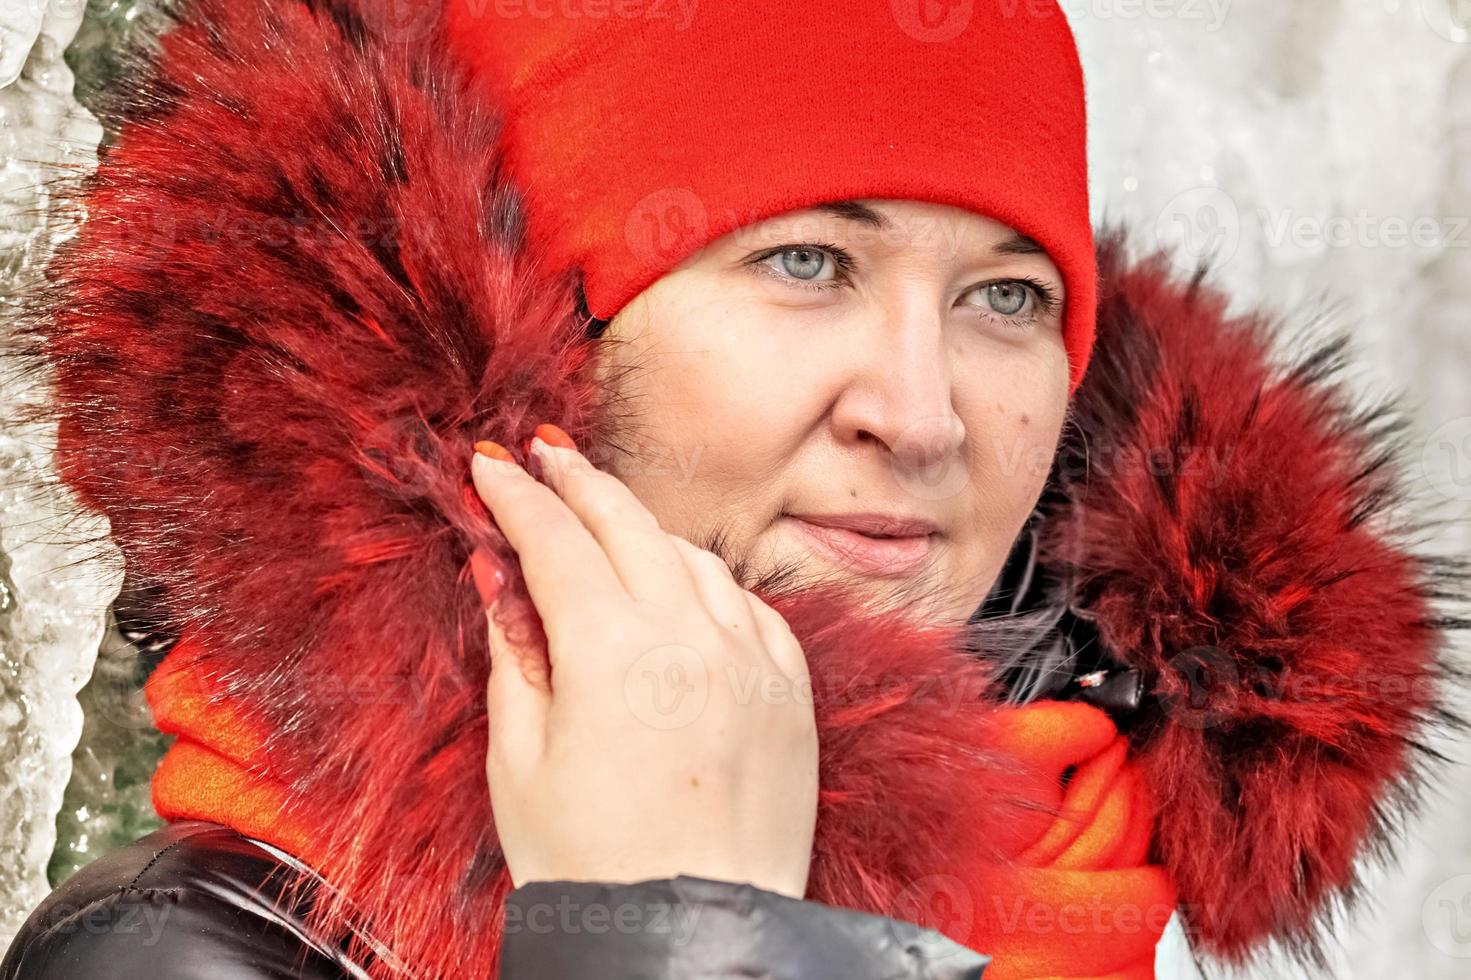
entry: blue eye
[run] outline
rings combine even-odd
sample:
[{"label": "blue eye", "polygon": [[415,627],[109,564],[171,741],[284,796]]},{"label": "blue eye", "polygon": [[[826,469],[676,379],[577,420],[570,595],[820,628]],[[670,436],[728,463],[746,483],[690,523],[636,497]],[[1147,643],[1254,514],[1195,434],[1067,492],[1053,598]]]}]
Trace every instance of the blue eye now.
[{"label": "blue eye", "polygon": [[993,316],[1016,325],[1026,325],[1051,315],[1059,307],[1053,291],[1045,284],[1032,278],[998,280],[978,285],[967,292],[963,298],[978,297],[980,301],[966,304],[989,316]]},{"label": "blue eye", "polygon": [[775,260],[780,270],[797,279],[805,281],[823,281],[836,277],[836,264],[828,253],[816,249],[802,248],[786,250],[770,257],[767,261]]},{"label": "blue eye", "polygon": [[991,309],[1000,314],[1010,316],[1019,314],[1032,297],[1030,290],[1022,283],[1013,280],[989,284],[985,289],[986,300]]},{"label": "blue eye", "polygon": [[748,260],[758,270],[790,285],[815,290],[835,289],[847,283],[854,265],[851,256],[839,246],[828,244],[802,243],[784,245],[764,251]]}]

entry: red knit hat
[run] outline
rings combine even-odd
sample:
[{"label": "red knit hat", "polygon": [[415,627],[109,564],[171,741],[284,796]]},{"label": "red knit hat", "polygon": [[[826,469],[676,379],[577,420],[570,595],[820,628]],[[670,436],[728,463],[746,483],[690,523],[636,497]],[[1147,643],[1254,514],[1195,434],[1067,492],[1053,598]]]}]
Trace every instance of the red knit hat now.
[{"label": "red knit hat", "polygon": [[941,6],[915,0],[450,0],[446,13],[449,44],[504,108],[507,161],[527,196],[529,232],[556,268],[580,267],[590,312],[609,319],[637,294],[700,247],[744,225],[821,202],[858,198],[912,199],[952,205],[995,218],[1040,243],[1066,281],[1065,339],[1075,389],[1092,348],[1096,309],[1096,267],[1088,199],[1083,76],[1071,30],[1053,0],[1007,4],[964,0]]}]

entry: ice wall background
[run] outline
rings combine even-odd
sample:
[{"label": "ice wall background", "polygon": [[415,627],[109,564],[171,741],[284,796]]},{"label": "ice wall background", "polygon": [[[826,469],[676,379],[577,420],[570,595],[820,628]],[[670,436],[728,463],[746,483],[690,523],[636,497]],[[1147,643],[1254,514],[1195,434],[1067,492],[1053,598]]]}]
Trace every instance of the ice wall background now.
[{"label": "ice wall background", "polygon": [[[1417,425],[1411,473],[1425,512],[1461,524],[1437,540],[1446,553],[1471,552],[1471,0],[1062,0],[1083,52],[1090,106],[1090,151],[1095,219],[1127,222],[1145,245],[1168,244],[1185,269],[1206,258],[1240,305],[1266,304],[1299,321],[1314,318],[1353,329],[1364,390],[1403,393]],[[149,724],[136,648],[150,639],[130,615],[124,584],[47,542],[46,528],[92,520],[44,485],[51,432],[0,435],[0,946],[48,891],[82,865],[158,826],[148,801],[148,777],[166,742]],[[156,0],[0,0],[0,338],[21,279],[43,261],[59,226],[45,182],[57,169],[93,167],[103,133],[88,107],[115,75],[118,43],[146,33]],[[1449,980],[1471,974],[1471,765],[1452,772],[1422,818],[1409,827],[1402,861],[1370,874],[1369,905],[1343,925],[1330,976],[1358,980],[1394,976]],[[941,32],[961,26],[968,1],[891,0],[900,27]],[[41,392],[13,380],[0,391],[0,417]],[[1248,975],[1266,978],[1290,975],[1269,962]],[[1447,746],[1456,759],[1471,760],[1471,746]]]}]

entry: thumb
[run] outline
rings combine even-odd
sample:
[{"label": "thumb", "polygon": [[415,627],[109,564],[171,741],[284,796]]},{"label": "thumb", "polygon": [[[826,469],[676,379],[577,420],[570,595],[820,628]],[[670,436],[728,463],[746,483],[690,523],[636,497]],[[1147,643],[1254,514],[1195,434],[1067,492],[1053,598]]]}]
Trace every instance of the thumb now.
[{"label": "thumb", "polygon": [[536,757],[543,743],[546,719],[551,697],[545,671],[536,671],[537,658],[510,639],[503,621],[511,614],[505,604],[498,601],[505,577],[498,560],[484,547],[471,554],[471,566],[476,586],[486,607],[487,634],[491,665],[487,687],[487,709],[491,750],[505,759],[527,759]]}]

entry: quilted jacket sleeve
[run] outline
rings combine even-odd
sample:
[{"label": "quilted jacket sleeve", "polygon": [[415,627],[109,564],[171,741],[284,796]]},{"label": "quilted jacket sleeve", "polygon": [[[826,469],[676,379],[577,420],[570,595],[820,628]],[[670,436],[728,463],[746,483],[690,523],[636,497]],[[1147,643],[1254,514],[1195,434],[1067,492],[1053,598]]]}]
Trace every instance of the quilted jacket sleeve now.
[{"label": "quilted jacket sleeve", "polygon": [[[580,882],[531,882],[512,892],[506,901],[500,980],[735,980],[978,980],[990,959],[914,924],[787,897],[746,884],[681,876],[628,884]],[[229,828],[201,821],[176,822],[83,868],[55,890],[29,917],[0,961],[0,980],[343,980],[366,975],[339,946],[312,935],[294,908],[281,902],[278,856]]]},{"label": "quilted jacket sleeve", "polygon": [[27,918],[0,960],[0,980],[342,980],[358,974],[339,948],[310,936],[294,909],[280,903],[278,860],[254,842],[229,828],[202,821],[183,821],[168,825],[89,864],[61,883]]},{"label": "quilted jacket sleeve", "polygon": [[550,976],[570,980],[719,980],[760,977],[764,980],[978,980],[990,959],[914,924],[787,897],[749,885],[685,876],[627,884],[558,881],[527,883],[507,896],[500,980],[541,980]]}]

